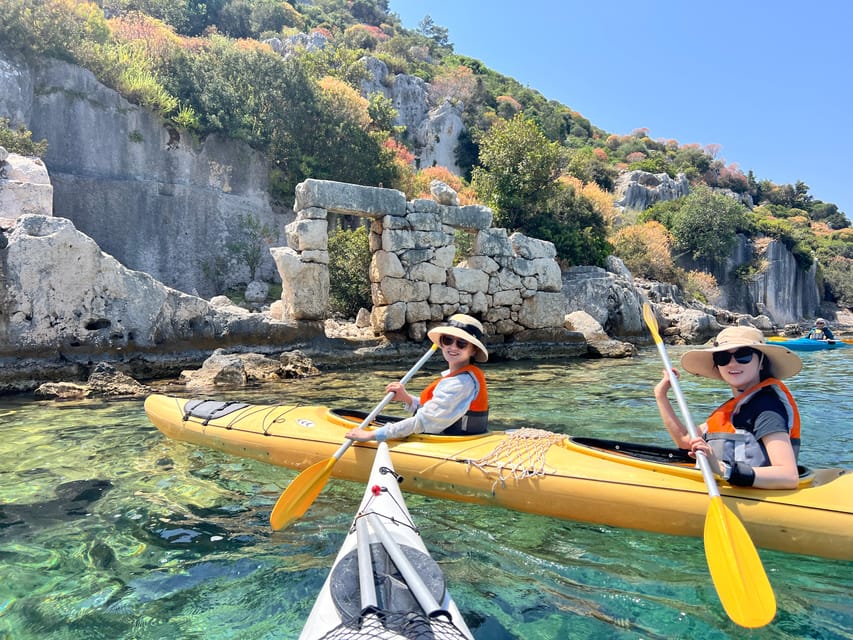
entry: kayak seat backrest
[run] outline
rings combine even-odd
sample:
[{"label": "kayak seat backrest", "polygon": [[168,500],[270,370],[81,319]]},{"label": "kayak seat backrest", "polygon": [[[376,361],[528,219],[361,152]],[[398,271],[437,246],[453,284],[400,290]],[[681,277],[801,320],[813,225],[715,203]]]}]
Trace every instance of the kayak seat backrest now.
[{"label": "kayak seat backrest", "polygon": [[206,400],[190,400],[185,404],[184,409],[183,420],[186,421],[192,418],[201,419],[206,426],[210,420],[223,417],[249,406],[248,404],[239,402]]},{"label": "kayak seat backrest", "polygon": [[[415,596],[381,543],[372,541],[369,546],[376,590],[378,609],[389,612],[423,612]],[[354,549],[347,554],[333,567],[330,579],[332,600],[341,617],[350,619],[358,616],[361,611],[358,560],[358,550]],[[416,570],[429,592],[437,602],[443,602],[446,594],[446,586],[444,576],[438,564],[428,554],[402,543],[400,547],[405,556]]]}]

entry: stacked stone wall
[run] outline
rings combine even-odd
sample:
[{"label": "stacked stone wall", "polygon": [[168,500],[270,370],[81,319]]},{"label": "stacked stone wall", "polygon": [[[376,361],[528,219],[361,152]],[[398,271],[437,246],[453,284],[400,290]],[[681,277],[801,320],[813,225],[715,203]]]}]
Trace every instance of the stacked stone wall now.
[{"label": "stacked stone wall", "polygon": [[[483,205],[445,205],[429,199],[407,201],[401,191],[309,179],[297,186],[294,221],[285,229],[289,247],[272,249],[283,282],[281,316],[292,319],[316,320],[325,318],[329,304],[328,247],[328,214],[357,215],[371,219],[369,242],[372,255],[369,274],[372,295],[371,326],[376,334],[404,333],[414,340],[422,340],[430,327],[455,313],[468,313],[482,320],[487,334],[495,339],[532,335],[541,340],[543,331],[562,330],[566,304],[561,292],[561,275],[553,243],[492,227],[492,211]],[[457,264],[456,236],[459,232],[471,234],[471,255]]]}]

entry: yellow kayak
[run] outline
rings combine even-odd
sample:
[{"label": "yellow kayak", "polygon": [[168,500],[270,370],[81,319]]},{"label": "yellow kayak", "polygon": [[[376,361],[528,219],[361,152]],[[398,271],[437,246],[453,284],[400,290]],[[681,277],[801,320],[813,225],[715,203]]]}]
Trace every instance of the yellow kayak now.
[{"label": "yellow kayak", "polygon": [[[536,429],[522,428],[473,436],[443,436],[417,435],[388,444],[395,469],[407,479],[405,489],[429,496],[502,507],[552,517],[679,535],[702,537],[709,499],[702,475],[682,450],[589,438],[572,437]],[[182,398],[153,394],[144,403],[149,420],[168,437],[298,470],[330,458],[339,448],[347,430],[359,424],[366,413],[311,405],[263,405]],[[733,487],[721,481],[720,492],[727,506],[741,519],[757,547],[843,560],[853,560],[853,474],[843,469],[820,469],[804,473],[798,490],[769,490]],[[365,483],[375,456],[376,442],[352,445],[334,466],[332,476]],[[379,416],[380,423],[394,418]]]}]

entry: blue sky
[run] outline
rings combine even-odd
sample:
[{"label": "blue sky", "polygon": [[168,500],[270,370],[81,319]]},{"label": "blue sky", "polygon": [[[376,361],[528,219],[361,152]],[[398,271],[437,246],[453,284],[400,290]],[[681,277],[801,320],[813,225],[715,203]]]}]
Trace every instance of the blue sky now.
[{"label": "blue sky", "polygon": [[638,128],[648,128],[650,137],[722,146],[717,157],[778,184],[805,182],[814,198],[834,203],[853,220],[853,6],[842,0],[803,3],[784,0],[769,2],[721,0],[713,2],[670,1],[630,2],[623,0],[578,1],[574,0],[389,0],[390,11],[398,14],[406,28],[415,29],[426,14],[446,29],[456,52],[481,60],[487,66],[581,113],[595,125],[611,133],[628,134]]}]

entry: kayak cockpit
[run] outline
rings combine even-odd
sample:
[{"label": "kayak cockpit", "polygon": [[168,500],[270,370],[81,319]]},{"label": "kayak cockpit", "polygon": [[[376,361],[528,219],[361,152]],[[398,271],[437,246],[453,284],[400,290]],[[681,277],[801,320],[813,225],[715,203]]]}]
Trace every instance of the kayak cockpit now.
[{"label": "kayak cockpit", "polygon": [[[568,440],[573,444],[588,449],[591,453],[605,457],[618,456],[642,463],[664,464],[691,469],[695,468],[696,462],[685,449],[658,446],[589,437],[572,437]],[[807,467],[799,465],[800,487],[810,485],[814,478],[814,472]]]},{"label": "kayak cockpit", "polygon": [[631,457],[636,459],[665,464],[685,464],[691,466],[695,466],[695,460],[689,456],[687,451],[682,449],[665,447],[589,437],[570,437],[571,442],[597,450]]},{"label": "kayak cockpit", "polygon": [[[346,408],[329,408],[327,417],[332,421],[338,424],[342,424],[349,427],[358,425],[369,415],[368,412]],[[378,414],[370,424],[376,426],[381,426],[385,424],[402,420],[402,417]]]},{"label": "kayak cockpit", "polygon": [[[359,425],[369,414],[363,411],[345,408],[332,408],[327,411],[326,418],[329,422],[349,429]],[[471,440],[488,436],[490,432],[468,435],[421,434],[412,434],[408,439],[414,441],[447,441],[451,440],[458,441]],[[369,426],[377,427],[404,419],[404,417],[384,415],[379,414],[375,417]]]}]

